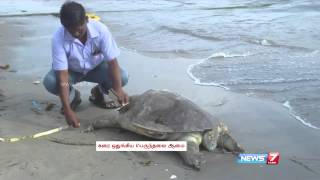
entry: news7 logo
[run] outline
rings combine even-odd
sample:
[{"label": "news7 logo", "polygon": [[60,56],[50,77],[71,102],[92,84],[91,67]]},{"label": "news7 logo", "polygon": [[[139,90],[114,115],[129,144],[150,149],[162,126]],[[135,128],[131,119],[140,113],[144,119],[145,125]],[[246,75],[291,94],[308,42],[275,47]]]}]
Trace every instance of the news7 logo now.
[{"label": "news7 logo", "polygon": [[269,152],[268,155],[267,160],[267,164],[270,165],[275,165],[279,164],[280,157],[280,153],[278,152]]},{"label": "news7 logo", "polygon": [[258,163],[271,165],[275,165],[279,164],[280,157],[280,153],[278,152],[268,152],[270,153],[254,154],[239,154],[238,159],[238,163],[242,163],[249,164],[253,163],[256,164]]}]

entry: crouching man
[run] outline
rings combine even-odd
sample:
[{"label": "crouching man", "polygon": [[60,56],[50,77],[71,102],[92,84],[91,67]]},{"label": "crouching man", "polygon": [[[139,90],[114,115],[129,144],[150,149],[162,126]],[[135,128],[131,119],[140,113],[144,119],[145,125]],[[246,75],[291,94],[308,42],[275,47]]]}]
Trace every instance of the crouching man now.
[{"label": "crouching man", "polygon": [[[80,122],[74,111],[81,102],[80,92],[71,85],[84,81],[99,84],[91,90],[91,95],[89,99],[94,104],[104,108],[116,108],[117,104],[126,104],[129,100],[128,96],[122,87],[128,83],[128,76],[126,72],[120,68],[117,59],[120,53],[116,43],[108,29],[105,25],[98,21],[87,18],[84,7],[80,4],[72,1],[63,4],[60,10],[60,21],[62,25],[54,34],[52,40],[52,69],[45,77],[43,83],[46,89],[51,93],[59,96],[62,104],[62,112],[65,116],[66,122],[74,127],[80,127]],[[118,98],[119,103],[111,101],[106,101],[103,94],[107,94],[111,88]]]}]

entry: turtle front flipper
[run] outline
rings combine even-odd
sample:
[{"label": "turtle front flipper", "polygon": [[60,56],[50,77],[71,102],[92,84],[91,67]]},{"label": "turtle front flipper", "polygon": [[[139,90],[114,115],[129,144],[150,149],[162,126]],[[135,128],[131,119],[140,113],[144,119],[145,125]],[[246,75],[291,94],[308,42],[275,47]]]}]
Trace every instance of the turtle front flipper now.
[{"label": "turtle front flipper", "polygon": [[201,134],[197,134],[191,133],[186,136],[180,139],[182,141],[186,141],[187,143],[187,151],[179,151],[180,156],[181,156],[185,163],[185,164],[194,168],[199,171],[201,167],[205,162],[203,155],[199,150],[199,146],[201,142]]},{"label": "turtle front flipper", "polygon": [[108,112],[108,113],[103,115],[103,116],[95,118],[96,119],[91,120],[87,128],[84,132],[90,132],[96,129],[109,128],[116,128],[120,127],[119,122],[120,120],[118,114],[115,112]]}]

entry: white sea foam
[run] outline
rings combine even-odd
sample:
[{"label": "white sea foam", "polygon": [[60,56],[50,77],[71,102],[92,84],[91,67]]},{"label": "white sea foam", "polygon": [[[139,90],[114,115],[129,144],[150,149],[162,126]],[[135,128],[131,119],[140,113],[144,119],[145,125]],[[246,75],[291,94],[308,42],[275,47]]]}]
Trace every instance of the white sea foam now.
[{"label": "white sea foam", "polygon": [[198,78],[194,76],[195,75],[191,73],[193,72],[191,72],[193,68],[197,65],[201,64],[209,58],[204,58],[206,59],[203,59],[194,64],[189,65],[187,69],[187,72],[189,76],[194,82],[194,84],[198,85],[207,86],[215,86],[223,88],[227,90],[229,90],[229,88],[213,82],[200,82],[202,81]]},{"label": "white sea foam", "polygon": [[222,52],[217,52],[219,53],[214,53],[208,57],[200,60],[196,63],[189,65],[187,69],[187,72],[189,76],[194,82],[194,84],[204,86],[215,86],[223,88],[227,90],[231,89],[227,87],[215,82],[201,82],[201,80],[199,78],[195,77],[195,75],[191,72],[194,67],[203,63],[207,60],[209,59],[218,58],[226,58],[241,57],[245,57],[251,55],[253,55],[252,54],[248,52],[244,54],[230,54]]},{"label": "white sea foam", "polygon": [[264,39],[262,39],[259,43],[264,46],[271,46],[273,43],[271,41]]},{"label": "white sea foam", "polygon": [[312,52],[305,55],[304,57],[314,57],[318,56],[320,51],[319,50],[316,50],[312,51]]},{"label": "white sea foam", "polygon": [[294,118],[298,120],[304,125],[311,128],[315,129],[320,130],[320,127],[317,127],[308,122],[307,123],[304,119],[297,115],[295,113],[290,105],[290,102],[289,101],[285,101],[287,102],[283,103],[283,106],[287,108],[289,111],[290,115],[294,117]]},{"label": "white sea foam", "polygon": [[133,53],[137,53],[137,50],[136,49],[132,49],[122,46],[120,46],[120,49],[122,49],[126,51],[132,52]]},{"label": "white sea foam", "polygon": [[249,52],[242,54],[232,54],[221,52],[217,52],[219,53],[214,53],[208,57],[203,60],[205,60],[215,58],[226,58],[241,57],[246,57],[251,55],[253,54]]}]

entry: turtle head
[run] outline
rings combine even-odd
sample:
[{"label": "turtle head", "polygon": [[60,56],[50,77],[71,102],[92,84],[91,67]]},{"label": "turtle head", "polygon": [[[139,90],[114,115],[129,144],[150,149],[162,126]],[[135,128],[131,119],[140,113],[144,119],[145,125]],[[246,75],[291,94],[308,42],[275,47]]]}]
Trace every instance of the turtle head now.
[{"label": "turtle head", "polygon": [[233,153],[234,154],[244,153],[245,151],[230,134],[227,126],[221,123],[220,123],[218,127],[219,137],[218,142],[218,146],[223,149]]},{"label": "turtle head", "polygon": [[218,130],[214,129],[210,130],[209,130],[205,132],[204,131],[202,145],[209,151],[211,152],[214,151],[217,146],[217,145],[219,134]]}]

